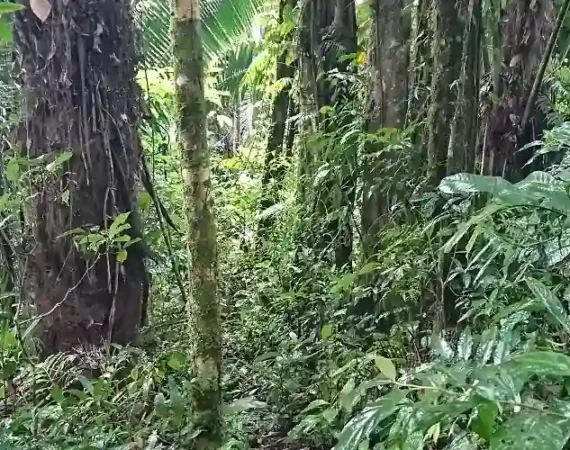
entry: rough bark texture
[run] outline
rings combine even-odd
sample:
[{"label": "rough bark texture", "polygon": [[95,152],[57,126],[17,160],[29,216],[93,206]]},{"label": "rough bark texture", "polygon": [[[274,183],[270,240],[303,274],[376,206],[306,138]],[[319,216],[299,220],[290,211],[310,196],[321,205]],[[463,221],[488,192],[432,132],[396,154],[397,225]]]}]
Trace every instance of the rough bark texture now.
[{"label": "rough bark texture", "polygon": [[[409,50],[408,41],[410,30],[410,14],[405,9],[407,2],[403,0],[394,0],[386,1],[376,0],[372,3],[374,15],[373,30],[374,41],[373,56],[371,68],[373,85],[371,94],[370,115],[367,126],[367,133],[372,134],[383,128],[393,128],[400,129],[404,126],[407,110]],[[362,235],[364,256],[369,258],[378,252],[380,244],[379,233],[387,220],[387,216],[394,194],[390,168],[395,166],[397,155],[381,151],[377,144],[368,144],[364,162],[362,213]]]},{"label": "rough bark texture", "polygon": [[456,85],[456,100],[448,147],[447,162],[447,176],[460,172],[467,172],[472,173],[474,169],[478,124],[480,64],[480,38],[481,6],[480,0],[457,0],[459,18],[463,26],[461,71],[459,79]]},{"label": "rough bark texture", "polygon": [[207,145],[206,106],[204,95],[204,58],[200,31],[199,0],[177,0],[174,25],[175,71],[176,92],[179,110],[178,121],[184,179],[184,189],[189,227],[189,249],[192,261],[191,283],[192,287],[191,316],[194,344],[194,359],[195,381],[192,392],[193,405],[196,416],[196,428],[202,430],[195,443],[196,449],[213,450],[221,446],[221,415],[220,411],[221,349],[220,308],[217,293],[217,254],[216,227],[212,209],[210,170],[210,153]]},{"label": "rough bark texture", "polygon": [[15,28],[19,74],[24,94],[22,145],[30,158],[44,157],[51,158],[65,151],[74,152],[61,178],[47,176],[35,185],[36,192],[32,206],[35,246],[26,276],[31,298],[42,318],[42,339],[47,353],[68,349],[79,344],[99,344],[111,334],[113,341],[126,344],[135,339],[140,322],[146,274],[142,255],[132,247],[125,264],[119,264],[113,254],[88,257],[77,250],[69,237],[61,237],[66,231],[80,227],[99,226],[104,229],[117,214],[132,210],[134,185],[140,150],[137,128],[139,94],[135,81],[134,43],[129,2],[113,0],[51,0],[47,16],[42,22],[24,1],[26,9],[16,15]]},{"label": "rough bark texture", "polygon": [[[286,167],[282,158],[286,157],[284,143],[288,113],[292,99],[290,95],[291,83],[287,83],[279,92],[273,101],[272,124],[269,134],[266,151],[264,175],[262,180],[263,190],[263,196],[260,203],[260,208],[262,212],[277,203],[285,175]],[[292,79],[295,72],[295,67],[293,63],[287,64],[288,49],[285,49],[278,59],[276,73],[276,80]],[[273,223],[273,216],[269,215],[259,222],[259,236],[264,237],[270,229]],[[279,23],[283,22],[284,11],[286,7],[294,8],[298,0],[280,0]],[[288,36],[289,41],[292,36]]]},{"label": "rough bark texture", "polygon": [[428,181],[431,186],[436,186],[446,173],[447,152],[450,135],[450,125],[452,121],[456,96],[453,84],[459,79],[461,70],[462,41],[463,27],[459,19],[457,2],[466,0],[436,0],[434,11],[434,22],[435,26],[433,48],[434,73],[432,80],[432,96],[430,108],[428,114],[428,148],[427,152],[428,160]]},{"label": "rough bark texture", "polygon": [[[311,179],[315,168],[323,164],[330,164],[334,169],[326,179],[319,183],[312,197],[313,213],[312,235],[309,243],[321,256],[341,267],[350,262],[353,244],[351,216],[355,197],[355,181],[356,147],[351,145],[338,146],[331,134],[356,121],[343,109],[351,100],[350,84],[346,79],[342,82],[328,75],[333,71],[344,73],[348,72],[350,60],[342,60],[341,56],[355,53],[357,49],[356,34],[356,17],[354,0],[311,0],[304,5],[301,35],[301,60],[304,84],[309,87],[311,95],[307,98],[303,109],[307,111],[319,111],[326,106],[335,106],[335,120],[319,120],[316,127],[318,135],[325,141],[325,146],[319,145],[319,152],[305,146],[303,158],[307,163],[312,162],[310,169],[302,169],[306,175],[302,182],[313,183]],[[314,97],[314,107],[308,105]],[[343,117],[343,122],[339,123],[339,117]]]},{"label": "rough bark texture", "polygon": [[530,118],[530,125],[523,135],[519,131],[520,123],[532,85],[535,73],[538,68],[552,28],[553,7],[552,0],[511,0],[501,14],[501,35],[503,43],[502,52],[502,71],[496,83],[495,101],[491,107],[487,132],[486,153],[488,157],[486,173],[494,175],[500,175],[510,178],[516,178],[521,168],[529,157],[528,153],[514,153],[520,148],[532,140],[540,137],[544,124],[544,116],[538,108]]}]

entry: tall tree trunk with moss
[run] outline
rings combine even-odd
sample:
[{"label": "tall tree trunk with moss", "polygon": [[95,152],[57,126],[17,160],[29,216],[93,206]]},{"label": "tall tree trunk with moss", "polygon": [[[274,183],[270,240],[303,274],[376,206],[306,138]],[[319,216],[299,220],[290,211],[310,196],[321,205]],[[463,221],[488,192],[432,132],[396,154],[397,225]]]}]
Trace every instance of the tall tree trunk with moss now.
[{"label": "tall tree trunk with moss", "polygon": [[[266,150],[264,174],[262,182],[263,195],[260,204],[261,213],[277,203],[285,175],[286,163],[283,159],[287,157],[285,150],[285,141],[287,125],[288,112],[295,109],[289,106],[293,100],[290,94],[292,79],[295,73],[295,66],[293,62],[288,62],[292,40],[292,34],[284,38],[285,46],[277,61],[276,76],[276,82],[280,81],[285,83],[277,94],[273,102],[272,119]],[[279,8],[279,23],[283,24],[295,7],[298,0],[281,0]],[[259,225],[259,238],[266,237],[274,222],[272,214],[262,215]]]},{"label": "tall tree trunk with moss", "polygon": [[204,55],[200,32],[199,0],[177,0],[174,21],[175,87],[178,106],[178,122],[184,179],[184,189],[189,227],[189,250],[192,260],[191,283],[191,320],[193,333],[195,382],[192,391],[193,406],[196,416],[196,428],[202,430],[196,440],[196,448],[200,450],[215,450],[221,445],[221,330],[217,280],[217,254],[216,227],[212,207],[210,169],[210,155],[207,143],[206,110],[204,87]]},{"label": "tall tree trunk with moss", "polygon": [[[370,115],[367,125],[367,133],[374,136],[383,128],[402,129],[405,123],[408,98],[409,36],[410,32],[410,13],[406,8],[407,4],[406,0],[392,0],[388,1],[374,0],[372,4],[373,10],[373,57],[371,67],[373,85],[370,102]],[[379,233],[387,221],[387,215],[394,196],[392,168],[397,164],[397,153],[382,151],[379,143],[372,140],[367,146],[364,158],[362,216],[362,239],[364,258],[372,258],[380,248]]]},{"label": "tall tree trunk with moss", "polygon": [[467,172],[471,173],[474,171],[478,125],[480,64],[480,38],[481,0],[457,0],[458,14],[463,27],[461,67],[459,78],[455,84],[456,96],[455,109],[451,126],[447,157],[447,176],[460,172]]},{"label": "tall tree trunk with moss", "polygon": [[24,107],[21,143],[26,157],[65,161],[60,170],[50,171],[48,165],[43,180],[35,179],[32,188],[35,192],[30,210],[35,243],[26,274],[25,287],[41,318],[43,344],[46,353],[70,349],[82,344],[98,345],[109,339],[126,345],[134,340],[141,322],[147,282],[142,243],[129,247],[126,254],[120,253],[115,245],[89,252],[78,248],[68,231],[80,228],[89,234],[94,226],[106,231],[120,214],[129,213],[130,237],[141,237],[135,217],[134,188],[141,150],[137,130],[139,114],[139,90],[135,80],[135,49],[130,2],[121,0],[49,0],[31,3],[25,0],[25,9],[15,15],[15,36],[17,65],[24,96]]},{"label": "tall tree trunk with moss", "polygon": [[460,7],[459,3],[468,0],[436,0],[435,4],[433,21],[434,27],[433,52],[433,73],[431,91],[431,103],[428,113],[427,123],[428,141],[427,151],[428,163],[428,182],[430,186],[436,186],[446,173],[447,152],[450,136],[450,125],[452,121],[456,96],[454,85],[460,76],[461,70],[462,41],[463,29],[458,12]]}]

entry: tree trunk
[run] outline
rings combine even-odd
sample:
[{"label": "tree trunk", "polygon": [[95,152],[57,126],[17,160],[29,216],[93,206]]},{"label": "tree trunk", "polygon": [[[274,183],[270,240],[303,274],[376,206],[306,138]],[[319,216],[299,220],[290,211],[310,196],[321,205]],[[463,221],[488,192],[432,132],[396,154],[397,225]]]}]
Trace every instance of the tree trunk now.
[{"label": "tree trunk", "polygon": [[463,28],[460,20],[456,3],[464,2],[468,0],[436,0],[434,11],[434,24],[433,59],[432,98],[427,120],[428,136],[428,181],[430,186],[435,187],[446,174],[446,166],[447,152],[450,136],[450,125],[452,121],[456,96],[454,85],[460,76],[461,68],[462,42]]},{"label": "tree trunk", "polygon": [[199,0],[177,0],[174,23],[174,36],[176,93],[179,111],[178,115],[185,199],[189,224],[189,249],[192,260],[192,288],[191,321],[193,326],[195,383],[192,392],[193,407],[196,414],[196,428],[202,430],[196,441],[196,449],[215,450],[221,445],[221,388],[221,339],[220,308],[217,293],[217,254],[216,227],[212,207],[210,171],[210,155],[207,143],[206,116],[206,106],[204,94],[204,57],[200,31]]},{"label": "tree trunk", "polygon": [[[291,83],[289,81],[279,92],[273,101],[272,122],[267,144],[264,174],[262,182],[263,194],[260,204],[260,211],[264,211],[277,203],[285,175],[286,166],[282,158],[287,157],[284,152],[284,144],[289,107],[292,100],[290,95]],[[292,79],[295,73],[295,65],[287,63],[288,48],[285,49],[277,60],[276,81],[282,80],[287,78]],[[259,222],[259,237],[264,238],[274,223],[273,216],[269,215]],[[279,23],[283,23],[283,18],[286,7],[295,8],[297,0],[280,0]],[[288,42],[293,36],[288,36]]]},{"label": "tree trunk", "polygon": [[[313,211],[310,229],[309,245],[317,251],[320,257],[334,263],[338,268],[350,263],[353,242],[352,217],[355,195],[355,185],[356,145],[338,146],[339,139],[333,134],[357,121],[349,112],[352,94],[350,82],[339,82],[337,78],[329,76],[332,71],[348,73],[350,61],[341,59],[343,55],[353,54],[357,51],[356,32],[356,17],[354,0],[309,0],[302,13],[301,48],[304,83],[310,88],[311,97],[315,98],[314,106],[317,111],[321,111],[323,107],[335,107],[334,118],[319,117],[316,136],[323,142],[314,142],[312,146],[319,147],[319,151],[303,155],[303,161],[314,161],[313,167],[305,171],[310,175],[300,182],[313,183],[314,168],[327,164],[332,167],[327,176],[319,182],[312,197]],[[304,148],[305,153],[310,146]]]},{"label": "tree trunk", "polygon": [[544,126],[544,114],[536,107],[530,119],[531,126],[521,135],[519,128],[529,94],[552,28],[553,5],[551,0],[511,0],[501,14],[501,23],[504,24],[501,30],[502,46],[502,71],[496,70],[497,74],[495,100],[490,111],[486,147],[489,160],[487,170],[489,174],[503,176],[507,178],[518,178],[521,174],[521,169],[530,155],[524,152],[515,152],[529,142],[540,137]]},{"label": "tree trunk", "polygon": [[481,4],[480,0],[458,0],[457,4],[459,8],[459,17],[463,26],[461,70],[456,87],[457,91],[454,114],[451,127],[447,158],[447,176],[460,172],[467,172],[471,173],[474,171],[478,125],[480,58],[480,36]]},{"label": "tree trunk", "polygon": [[[110,0],[50,0],[33,7],[25,0],[26,9],[15,15],[15,37],[20,74],[24,95],[24,124],[21,143],[30,158],[54,159],[63,152],[73,152],[61,176],[46,172],[43,180],[32,186],[36,191],[32,206],[33,224],[36,243],[28,272],[26,286],[41,318],[43,329],[42,339],[47,353],[68,349],[80,344],[101,344],[106,338],[124,344],[134,341],[141,319],[146,280],[143,255],[138,245],[129,247],[127,260],[121,263],[114,253],[88,255],[78,250],[66,232],[72,229],[98,226],[104,231],[118,214],[133,211],[133,191],[140,153],[140,146],[137,132],[139,92],[135,80],[134,44],[130,2]],[[131,234],[137,231],[134,223]]]},{"label": "tree trunk", "polygon": [[[406,8],[407,0],[393,0],[387,1],[375,0],[372,4],[374,14],[373,21],[374,44],[372,66],[372,77],[373,85],[371,97],[370,115],[367,126],[367,134],[374,134],[383,128],[392,128],[401,129],[405,124],[408,96],[408,83],[410,16]],[[362,228],[363,252],[366,259],[376,254],[380,245],[379,233],[386,222],[389,209],[394,196],[392,175],[389,170],[396,164],[397,154],[381,152],[376,143],[372,143],[367,146],[364,164],[362,212]]]}]

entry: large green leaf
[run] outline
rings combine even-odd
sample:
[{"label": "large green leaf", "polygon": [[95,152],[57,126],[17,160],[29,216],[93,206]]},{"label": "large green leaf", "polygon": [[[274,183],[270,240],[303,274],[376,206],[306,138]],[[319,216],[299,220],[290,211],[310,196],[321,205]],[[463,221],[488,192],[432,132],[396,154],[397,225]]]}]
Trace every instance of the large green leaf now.
[{"label": "large green leaf", "polygon": [[564,446],[570,436],[570,419],[563,418],[540,411],[525,411],[507,420],[494,435],[491,440],[490,446],[490,450],[561,450]]},{"label": "large green leaf", "polygon": [[361,442],[369,437],[376,429],[381,422],[396,412],[399,408],[406,396],[406,392],[401,390],[396,390],[383,397],[377,402],[367,407],[359,414],[348,422],[342,431],[333,450],[356,450]]},{"label": "large green leaf", "polygon": [[561,353],[542,351],[534,351],[519,355],[511,359],[508,364],[512,364],[517,369],[524,372],[529,375],[554,376],[570,376],[570,357]]},{"label": "large green leaf", "polygon": [[414,404],[414,408],[416,413],[417,420],[415,424],[415,431],[425,431],[435,424],[442,422],[455,420],[461,414],[473,407],[472,402],[454,401],[438,405],[432,405],[425,401]]},{"label": "large green leaf", "polygon": [[474,370],[473,375],[474,380],[473,385],[474,392],[486,399],[492,401],[511,401],[517,399],[522,389],[527,378],[526,372],[516,366],[504,365],[502,366],[487,366]]},{"label": "large green leaf", "polygon": [[501,177],[475,175],[473,174],[461,173],[455,175],[449,176],[443,179],[438,188],[443,192],[449,194],[484,193],[488,193],[497,196],[506,192],[516,192],[513,185]]},{"label": "large green leaf", "polygon": [[536,297],[546,308],[552,317],[568,332],[570,329],[568,319],[568,315],[561,302],[547,286],[535,279],[527,277],[526,282],[532,292]]}]

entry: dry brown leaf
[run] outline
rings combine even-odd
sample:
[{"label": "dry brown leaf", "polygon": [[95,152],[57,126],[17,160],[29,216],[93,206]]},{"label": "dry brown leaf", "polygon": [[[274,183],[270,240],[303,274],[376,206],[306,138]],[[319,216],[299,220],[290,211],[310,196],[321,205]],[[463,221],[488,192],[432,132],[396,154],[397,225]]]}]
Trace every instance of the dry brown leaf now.
[{"label": "dry brown leaf", "polygon": [[47,19],[52,9],[52,6],[49,0],[30,0],[30,5],[31,9],[38,18],[44,23]]}]

